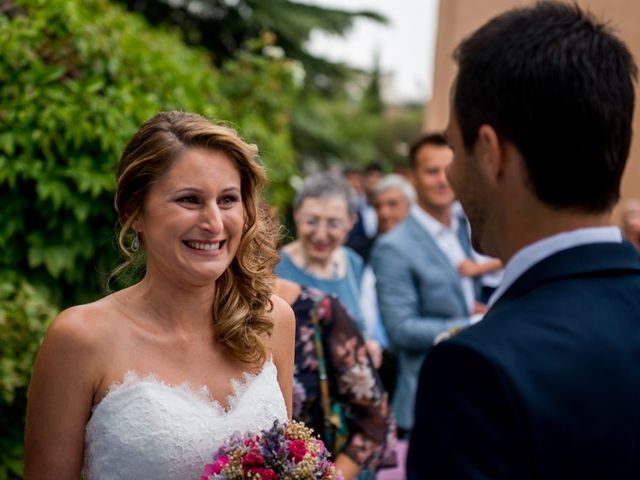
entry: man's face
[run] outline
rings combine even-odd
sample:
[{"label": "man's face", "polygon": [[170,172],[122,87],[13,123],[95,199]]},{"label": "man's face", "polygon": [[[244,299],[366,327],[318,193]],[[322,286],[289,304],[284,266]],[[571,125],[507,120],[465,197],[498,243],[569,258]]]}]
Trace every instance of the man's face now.
[{"label": "man's face", "polygon": [[391,188],[376,195],[374,199],[374,205],[378,219],[378,229],[381,234],[386,233],[402,221],[409,213],[410,207],[409,203],[402,192],[400,188]]},{"label": "man's face", "polygon": [[354,172],[349,172],[344,174],[344,178],[348,181],[351,186],[356,193],[357,194],[361,194],[363,190],[362,181],[362,177],[360,173]]},{"label": "man's face", "polygon": [[447,171],[447,176],[455,193],[463,208],[471,226],[472,243],[475,249],[482,253],[490,253],[492,249],[486,245],[491,242],[486,238],[488,211],[490,204],[487,199],[485,186],[477,161],[472,152],[467,152],[463,142],[462,136],[452,104],[449,122],[446,131],[446,135],[454,153],[454,157]]},{"label": "man's face", "polygon": [[451,163],[453,156],[452,150],[448,146],[428,145],[421,146],[416,155],[416,164],[414,170],[414,175],[416,191],[419,205],[428,212],[438,212],[450,207],[453,203],[455,199],[454,193],[445,174],[447,168]]}]

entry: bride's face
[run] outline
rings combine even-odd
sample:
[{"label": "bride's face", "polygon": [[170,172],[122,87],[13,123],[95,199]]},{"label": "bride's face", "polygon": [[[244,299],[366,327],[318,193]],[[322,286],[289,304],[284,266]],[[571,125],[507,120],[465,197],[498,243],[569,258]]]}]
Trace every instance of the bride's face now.
[{"label": "bride's face", "polygon": [[211,285],[228,267],[237,253],[243,231],[244,213],[241,192],[241,181],[239,173],[227,155],[221,152],[193,148],[187,151],[174,161],[170,169],[152,185],[141,213],[134,225],[143,238],[147,260],[147,271],[151,274],[158,274],[170,280],[180,280],[192,286]]}]

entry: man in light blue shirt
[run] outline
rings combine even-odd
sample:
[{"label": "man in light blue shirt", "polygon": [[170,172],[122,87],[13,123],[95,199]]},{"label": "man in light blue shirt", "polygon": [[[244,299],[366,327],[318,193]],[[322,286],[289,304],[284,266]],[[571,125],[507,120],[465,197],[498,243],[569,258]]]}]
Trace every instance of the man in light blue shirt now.
[{"label": "man in light blue shirt", "polygon": [[398,373],[392,407],[397,420],[399,437],[407,437],[412,429],[414,405],[418,376],[424,357],[441,334],[470,325],[483,307],[476,304],[475,298],[479,293],[479,282],[475,279],[461,276],[458,272],[459,264],[472,254],[466,221],[453,206],[456,198],[444,173],[454,157],[442,134],[426,134],[415,142],[410,151],[410,163],[414,176],[417,200],[406,220],[377,239],[371,254],[371,262],[375,275],[380,311],[391,348],[398,357]]}]

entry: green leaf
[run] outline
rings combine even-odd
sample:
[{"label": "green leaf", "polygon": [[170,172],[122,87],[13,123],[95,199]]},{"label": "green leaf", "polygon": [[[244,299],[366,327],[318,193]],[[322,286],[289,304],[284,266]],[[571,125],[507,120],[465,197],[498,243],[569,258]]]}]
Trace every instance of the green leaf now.
[{"label": "green leaf", "polygon": [[15,138],[13,132],[5,132],[0,134],[0,149],[5,153],[10,156],[14,154],[15,150],[15,141],[14,143]]}]

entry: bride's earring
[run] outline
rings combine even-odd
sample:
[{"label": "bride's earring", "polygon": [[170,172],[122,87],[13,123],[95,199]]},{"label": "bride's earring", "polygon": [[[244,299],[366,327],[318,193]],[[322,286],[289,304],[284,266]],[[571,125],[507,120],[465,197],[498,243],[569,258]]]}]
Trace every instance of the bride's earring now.
[{"label": "bride's earring", "polygon": [[135,253],[136,251],[137,253],[140,247],[139,235],[137,231],[135,229],[134,231],[134,237],[130,245],[130,250]]}]

